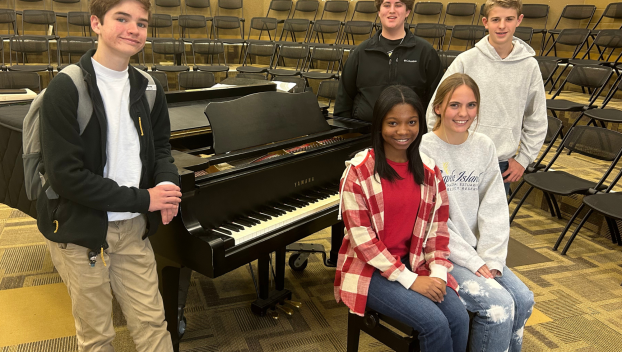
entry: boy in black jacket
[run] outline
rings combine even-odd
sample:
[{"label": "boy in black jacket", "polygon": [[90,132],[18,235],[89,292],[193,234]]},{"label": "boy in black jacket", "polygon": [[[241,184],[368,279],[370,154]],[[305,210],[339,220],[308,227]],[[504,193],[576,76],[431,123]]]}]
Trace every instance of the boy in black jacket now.
[{"label": "boy in black jacket", "polygon": [[[53,262],[66,285],[72,300],[72,309],[76,324],[79,351],[113,351],[111,343],[115,334],[112,322],[112,290],[126,317],[127,325],[138,351],[172,351],[172,344],[166,325],[161,297],[159,293],[155,257],[147,236],[155,232],[160,221],[167,225],[177,213],[181,195],[177,170],[173,163],[169,144],[170,124],[163,88],[156,81],[151,85],[145,75],[128,65],[130,57],[141,50],[146,40],[150,6],[149,0],[90,0],[91,26],[98,35],[98,49],[85,54],[79,61],[87,88],[86,96],[93,102],[93,114],[81,133],[77,120],[78,90],[69,76],[60,73],[52,80],[43,98],[40,115],[43,162],[51,187],[59,194],[59,199],[48,199],[42,191],[37,200],[38,226],[47,240]],[[155,104],[151,110],[146,95],[147,90],[156,90]]]},{"label": "boy in black jacket", "polygon": [[363,42],[350,54],[342,72],[335,104],[334,115],[344,117],[350,117],[372,122],[372,113],[375,102],[382,90],[390,85],[404,85],[413,89],[419,96],[424,104],[428,103],[442,76],[442,69],[439,57],[436,51],[427,41],[415,36],[404,28],[404,24],[413,7],[414,0],[374,0],[382,26],[382,31],[377,32],[373,37]]}]

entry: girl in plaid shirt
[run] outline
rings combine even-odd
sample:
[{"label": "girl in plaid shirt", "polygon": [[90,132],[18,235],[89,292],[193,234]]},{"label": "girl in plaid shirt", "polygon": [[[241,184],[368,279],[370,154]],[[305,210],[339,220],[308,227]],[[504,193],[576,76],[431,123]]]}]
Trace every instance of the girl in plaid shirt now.
[{"label": "girl in plaid shirt", "polygon": [[448,218],[448,199],[440,171],[432,159],[419,151],[420,140],[426,129],[423,106],[418,96],[410,88],[402,86],[390,86],[383,91],[374,106],[372,132],[372,149],[364,150],[347,162],[340,188],[340,213],[344,220],[346,231],[339,254],[335,282],[335,296],[349,307],[352,313],[363,315],[367,307],[408,324],[418,331],[421,351],[466,351],[469,317],[456,292],[458,288],[456,281],[448,272],[453,268],[449,260],[449,235],[446,222]]}]

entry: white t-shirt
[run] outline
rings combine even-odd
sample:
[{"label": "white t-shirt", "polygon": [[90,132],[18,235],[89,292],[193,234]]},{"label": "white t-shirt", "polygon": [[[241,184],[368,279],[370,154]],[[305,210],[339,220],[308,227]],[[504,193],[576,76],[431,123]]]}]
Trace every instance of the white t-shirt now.
[{"label": "white t-shirt", "polygon": [[[92,58],[98,88],[104,103],[107,122],[107,139],[106,146],[107,162],[102,176],[113,180],[122,186],[139,188],[142,169],[142,164],[140,158],[140,143],[138,133],[129,111],[130,81],[127,67],[124,71],[117,71],[104,67]],[[141,214],[128,212],[108,212],[108,221],[114,221],[131,219]]]}]

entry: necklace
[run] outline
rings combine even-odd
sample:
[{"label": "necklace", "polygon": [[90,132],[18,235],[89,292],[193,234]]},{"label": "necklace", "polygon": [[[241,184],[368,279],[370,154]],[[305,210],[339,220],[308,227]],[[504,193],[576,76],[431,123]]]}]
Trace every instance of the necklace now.
[{"label": "necklace", "polygon": [[[395,48],[387,52],[387,54],[390,58],[392,54],[395,49]],[[402,43],[405,38],[405,36],[404,36],[396,47],[402,44]],[[386,38],[385,38],[381,35],[380,37],[388,41],[390,40]]]}]

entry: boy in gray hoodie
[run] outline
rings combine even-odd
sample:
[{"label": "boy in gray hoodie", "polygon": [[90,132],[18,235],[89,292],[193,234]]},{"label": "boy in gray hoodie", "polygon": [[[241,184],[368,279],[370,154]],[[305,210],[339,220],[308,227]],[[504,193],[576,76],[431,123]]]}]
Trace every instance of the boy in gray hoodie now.
[{"label": "boy in gray hoodie", "polygon": [[[476,81],[481,91],[481,108],[478,115],[479,123],[477,131],[486,135],[493,140],[497,152],[499,163],[507,193],[511,182],[516,182],[521,178],[527,166],[537,158],[547,132],[546,101],[544,87],[534,50],[527,44],[513,35],[517,26],[522,22],[522,0],[487,0],[482,21],[490,33],[477,43],[475,47],[459,55],[445,73],[441,81],[455,73],[466,73]],[[428,108],[426,117],[429,131],[435,125],[437,117],[434,113],[432,105],[433,97]]]}]

